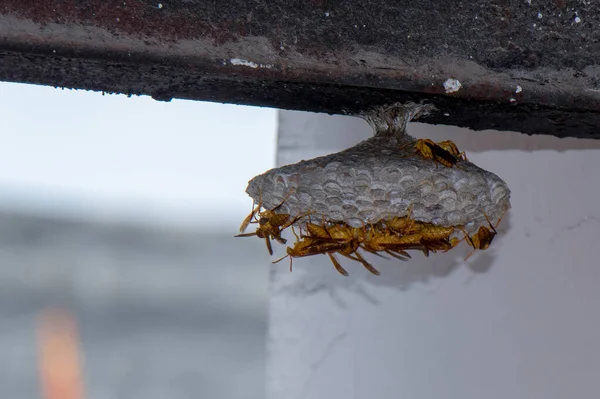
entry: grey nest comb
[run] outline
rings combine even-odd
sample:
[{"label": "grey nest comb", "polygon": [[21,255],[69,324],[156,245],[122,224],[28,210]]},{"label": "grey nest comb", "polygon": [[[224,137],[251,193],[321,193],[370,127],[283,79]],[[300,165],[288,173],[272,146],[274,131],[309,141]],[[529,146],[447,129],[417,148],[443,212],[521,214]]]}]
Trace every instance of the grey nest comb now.
[{"label": "grey nest comb", "polygon": [[[352,147],[340,152],[272,169],[250,180],[246,191],[255,202],[261,204],[263,208],[295,216],[311,213],[311,219],[332,222],[344,222],[353,227],[406,216],[412,207],[411,217],[415,220],[446,227],[462,225],[467,232],[474,232],[481,226],[488,225],[487,217],[492,221],[498,220],[510,207],[510,191],[505,182],[496,175],[462,159],[450,167],[416,153],[415,148],[416,139],[406,133],[406,126],[409,121],[433,110],[432,106],[409,103],[377,108],[362,115],[374,128],[374,136]],[[296,223],[301,225],[305,219],[301,219]]]}]

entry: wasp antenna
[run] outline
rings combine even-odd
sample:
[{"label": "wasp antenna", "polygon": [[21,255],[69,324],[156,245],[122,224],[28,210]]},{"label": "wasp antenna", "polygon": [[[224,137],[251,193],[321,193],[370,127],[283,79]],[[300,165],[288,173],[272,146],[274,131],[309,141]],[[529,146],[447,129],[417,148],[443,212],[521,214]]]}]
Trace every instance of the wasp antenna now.
[{"label": "wasp antenna", "polygon": [[505,209],[504,211],[498,220],[495,226],[495,227],[499,227],[498,226],[506,213],[507,213],[508,209]]},{"label": "wasp antenna", "polygon": [[291,255],[287,254],[286,255],[274,261],[272,261],[272,264],[274,264],[278,263],[287,257]]},{"label": "wasp antenna", "polygon": [[475,247],[475,246],[471,238],[468,234],[464,229],[463,227],[459,227],[462,232],[464,233],[465,237],[462,239],[466,239],[470,244],[474,249]]},{"label": "wasp antenna", "polygon": [[300,239],[296,232],[295,231],[293,224],[291,227],[293,235],[294,235],[297,241],[300,241]]},{"label": "wasp antenna", "polygon": [[407,213],[406,218],[409,219],[410,219],[411,215],[412,215],[413,207],[413,203],[411,202],[408,207],[407,209]]},{"label": "wasp antenna", "polygon": [[290,189],[290,190],[284,197],[280,203],[275,207],[270,210],[273,211],[274,211],[283,205],[288,198],[293,194],[295,190],[294,189]]},{"label": "wasp antenna", "polygon": [[464,259],[464,261],[467,261],[475,251],[475,249],[473,249]]},{"label": "wasp antenna", "polygon": [[412,144],[413,146],[415,143],[416,142],[412,141],[410,142],[409,142],[405,144],[398,148],[398,152],[399,151]]},{"label": "wasp antenna", "polygon": [[[489,218],[485,212],[483,212],[484,216],[488,222],[488,223],[494,232],[496,235],[497,233],[497,232],[495,228],[491,222]],[[500,218],[497,225],[498,225],[501,219],[502,218]]]}]

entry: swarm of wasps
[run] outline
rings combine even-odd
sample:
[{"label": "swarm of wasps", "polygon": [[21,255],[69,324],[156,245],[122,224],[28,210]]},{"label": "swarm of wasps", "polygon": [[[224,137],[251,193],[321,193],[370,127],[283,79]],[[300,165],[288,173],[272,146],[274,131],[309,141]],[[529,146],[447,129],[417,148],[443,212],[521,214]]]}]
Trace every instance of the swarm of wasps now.
[{"label": "swarm of wasps", "polygon": [[[281,236],[284,230],[291,227],[296,240],[293,246],[287,247],[285,256],[272,263],[277,263],[286,258],[290,258],[291,271],[293,258],[322,254],[326,254],[340,274],[348,277],[348,272],[343,268],[335,256],[337,254],[360,263],[370,272],[375,275],[381,274],[359,252],[359,250],[383,257],[387,255],[403,261],[412,258],[407,251],[414,250],[420,251],[426,256],[437,251],[446,252],[465,240],[474,249],[465,259],[469,258],[475,250],[487,250],[497,233],[496,228],[500,222],[500,218],[494,226],[485,214],[489,227],[480,226],[477,232],[470,236],[462,226],[443,227],[411,219],[411,207],[406,216],[393,218],[389,220],[366,224],[361,227],[353,227],[343,222],[333,222],[321,219],[318,223],[312,222],[310,214],[303,214],[295,217],[275,211],[285,202],[285,198],[278,206],[269,210],[262,210],[262,205],[259,201],[242,223],[238,237],[255,236],[264,239],[269,253],[273,255],[271,239],[285,245],[288,241]],[[414,145],[415,153],[446,167],[457,167],[459,161],[467,161],[466,155],[458,150],[457,146],[451,141],[434,142],[428,139],[421,139],[410,143]],[[250,224],[258,224],[255,232],[244,233]],[[463,232],[463,238],[459,239],[456,234]],[[295,225],[300,225],[298,234],[295,229]]]}]

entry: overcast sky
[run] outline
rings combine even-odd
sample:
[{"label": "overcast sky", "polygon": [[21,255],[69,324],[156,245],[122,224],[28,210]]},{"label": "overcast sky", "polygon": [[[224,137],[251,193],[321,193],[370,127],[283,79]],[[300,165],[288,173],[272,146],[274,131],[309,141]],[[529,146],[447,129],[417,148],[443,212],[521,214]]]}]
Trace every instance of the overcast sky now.
[{"label": "overcast sky", "polygon": [[0,83],[0,115],[2,123],[0,135],[0,208],[62,214],[105,219],[119,219],[192,225],[223,223],[226,228],[237,225],[250,210],[252,202],[244,191],[250,178],[274,166],[276,139],[276,111],[272,109],[179,100],[159,102],[147,97],[131,97],[19,84]]}]

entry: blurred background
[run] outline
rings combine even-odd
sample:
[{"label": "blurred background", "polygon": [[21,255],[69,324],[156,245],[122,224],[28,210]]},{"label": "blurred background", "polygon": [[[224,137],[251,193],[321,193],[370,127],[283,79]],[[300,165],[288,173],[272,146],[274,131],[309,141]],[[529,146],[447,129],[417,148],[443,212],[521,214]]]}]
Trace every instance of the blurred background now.
[{"label": "blurred background", "polygon": [[84,398],[264,398],[264,383],[267,285],[269,257],[262,243],[252,238],[232,238],[253,204],[244,191],[249,179],[275,165],[277,111],[270,109],[177,100],[161,103],[146,97],[133,97],[0,82],[0,282],[0,382],[4,397],[56,399]]}]

